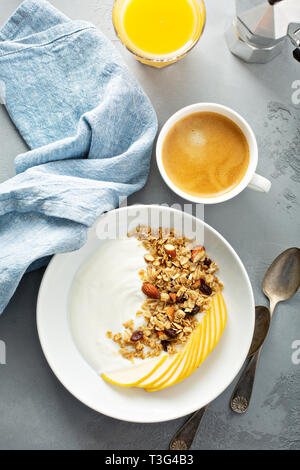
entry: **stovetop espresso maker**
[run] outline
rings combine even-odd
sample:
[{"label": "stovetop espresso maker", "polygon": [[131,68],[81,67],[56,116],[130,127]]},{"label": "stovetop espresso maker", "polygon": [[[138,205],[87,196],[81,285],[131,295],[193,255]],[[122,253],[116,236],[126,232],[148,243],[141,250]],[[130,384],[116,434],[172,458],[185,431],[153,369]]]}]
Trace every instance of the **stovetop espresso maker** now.
[{"label": "stovetop espresso maker", "polygon": [[271,60],[280,53],[287,38],[288,38],[296,48],[293,52],[294,58],[300,62],[300,0],[236,0],[236,16],[231,27],[226,33],[226,38],[228,46],[232,53],[247,62],[258,63],[265,63]]}]

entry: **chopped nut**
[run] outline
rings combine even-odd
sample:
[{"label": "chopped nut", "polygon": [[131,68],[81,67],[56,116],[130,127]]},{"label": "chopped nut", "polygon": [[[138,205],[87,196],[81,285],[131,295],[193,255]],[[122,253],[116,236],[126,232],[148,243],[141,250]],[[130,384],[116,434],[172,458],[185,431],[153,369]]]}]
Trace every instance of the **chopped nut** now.
[{"label": "chopped nut", "polygon": [[193,248],[191,256],[193,262],[197,262],[200,258],[199,254],[200,256],[205,250],[203,246],[197,246]]},{"label": "chopped nut", "polygon": [[172,258],[175,258],[176,256],[176,250],[174,246],[170,244],[166,244],[164,247],[165,252]]},{"label": "chopped nut", "polygon": [[171,322],[174,320],[174,316],[175,310],[173,307],[168,307],[166,311],[166,313]]},{"label": "chopped nut", "polygon": [[155,259],[154,258],[151,254],[146,254],[145,253],[144,258],[147,263],[151,263],[154,262]]}]

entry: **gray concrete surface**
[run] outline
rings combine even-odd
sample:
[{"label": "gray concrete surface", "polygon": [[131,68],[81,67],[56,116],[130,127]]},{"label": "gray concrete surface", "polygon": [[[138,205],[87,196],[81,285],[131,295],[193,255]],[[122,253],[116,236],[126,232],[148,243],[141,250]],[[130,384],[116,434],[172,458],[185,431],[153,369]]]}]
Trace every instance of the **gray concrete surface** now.
[{"label": "gray concrete surface", "polygon": [[[291,59],[291,46],[287,45],[283,54],[267,65],[248,65],[233,57],[226,48],[223,34],[233,15],[233,0],[207,0],[208,19],[205,33],[196,49],[181,62],[163,70],[156,70],[138,64],[116,40],[111,25],[111,12],[112,0],[53,0],[53,4],[73,18],[91,20],[111,38],[151,99],[158,115],[160,126],[173,112],[186,105],[201,101],[212,101],[231,106],[245,116],[253,127],[258,139],[260,157],[258,171],[273,181],[271,192],[267,195],[246,190],[232,201],[206,208],[205,220],[224,235],[240,255],[250,275],[257,304],[267,304],[260,287],[265,270],[274,257],[289,246],[299,246],[300,162],[300,106],[292,103],[292,83],[300,78],[300,65]],[[167,449],[170,438],[186,418],[159,424],[142,425],[116,421],[90,410],[70,395],[57,380],[48,366],[40,348],[35,323],[36,298],[44,270],[39,270],[24,277],[17,291],[0,320],[0,339],[5,341],[7,346],[7,365],[0,365],[0,449]],[[245,416],[234,415],[229,408],[229,400],[234,383],[209,407],[194,444],[193,449],[300,449],[300,365],[292,364],[293,340],[300,340],[299,292],[292,300],[278,307],[272,325],[272,330],[266,342],[258,372],[251,406]],[[13,174],[13,159],[25,146],[1,105],[0,114],[0,136],[2,145],[0,155],[0,181]],[[130,203],[184,203],[163,184],[153,158],[150,177],[145,188],[131,198]],[[0,23],[4,22],[19,4],[21,0],[1,0],[0,5]]]}]

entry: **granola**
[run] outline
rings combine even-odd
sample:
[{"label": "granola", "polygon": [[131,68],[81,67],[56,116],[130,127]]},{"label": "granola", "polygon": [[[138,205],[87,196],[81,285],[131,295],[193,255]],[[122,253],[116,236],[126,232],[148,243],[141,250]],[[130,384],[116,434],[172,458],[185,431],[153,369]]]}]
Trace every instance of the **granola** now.
[{"label": "granola", "polygon": [[212,296],[224,287],[215,274],[218,269],[217,264],[209,258],[203,246],[194,246],[189,239],[175,235],[173,229],[166,234],[162,228],[153,233],[150,227],[139,226],[131,236],[135,236],[140,240],[147,252],[144,256],[147,268],[139,273],[142,281],[142,290],[147,297],[136,316],[143,315],[144,325],[136,329],[133,319],[123,325],[125,329],[124,333],[118,333],[113,335],[109,332],[109,337],[120,346],[120,353],[123,357],[132,361],[136,358],[144,359],[160,355],[163,350],[171,354],[176,354],[178,346],[186,343],[199,322],[198,313],[204,313],[210,308]]}]

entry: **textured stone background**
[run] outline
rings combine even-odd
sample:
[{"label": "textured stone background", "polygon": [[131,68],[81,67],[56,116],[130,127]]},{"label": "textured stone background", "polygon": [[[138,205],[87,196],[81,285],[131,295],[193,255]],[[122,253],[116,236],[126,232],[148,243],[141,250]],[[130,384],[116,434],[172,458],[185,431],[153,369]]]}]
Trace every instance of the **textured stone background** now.
[{"label": "textured stone background", "polygon": [[[226,48],[224,35],[233,15],[233,0],[207,0],[208,18],[205,34],[196,49],[180,63],[163,70],[154,70],[136,63],[115,38],[111,23],[112,0],[53,0],[53,4],[73,18],[91,20],[111,38],[153,102],[161,125],[173,112],[186,105],[201,101],[212,101],[231,106],[244,115],[253,127],[258,139],[260,157],[258,171],[273,181],[271,192],[267,195],[246,190],[232,201],[205,209],[205,220],[224,235],[242,258],[252,281],[257,304],[267,304],[260,287],[266,269],[275,256],[288,247],[299,245],[300,163],[300,107],[293,104],[291,99],[293,82],[300,79],[300,65],[291,59],[292,48],[288,43],[283,54],[267,65],[248,65],[233,57]],[[37,335],[35,320],[36,299],[43,270],[39,270],[24,277],[14,297],[0,319],[0,338],[7,343],[7,365],[0,367],[1,394],[0,407],[0,449],[166,449],[175,430],[184,422],[185,418],[170,422],[145,425],[120,422],[98,414],[84,406],[69,394],[52,374],[41,351]],[[258,372],[251,406],[245,416],[233,415],[228,404],[234,383],[209,407],[194,444],[194,449],[300,449],[300,365],[294,365],[291,360],[291,343],[300,338],[299,292],[292,300],[279,306],[272,322],[272,330],[266,342]],[[25,146],[2,106],[0,106],[0,182],[13,174],[13,159]],[[161,179],[153,159],[150,177],[145,188],[131,198],[131,203],[184,203],[170,192]],[[19,4],[21,0],[1,0],[0,5],[0,23],[4,22]]]}]

